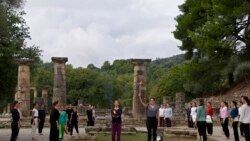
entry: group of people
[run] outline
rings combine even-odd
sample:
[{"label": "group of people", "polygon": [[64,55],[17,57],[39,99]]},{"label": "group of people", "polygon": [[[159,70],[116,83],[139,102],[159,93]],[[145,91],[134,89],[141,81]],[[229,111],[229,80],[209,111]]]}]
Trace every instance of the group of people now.
[{"label": "group of people", "polygon": [[171,108],[169,103],[166,103],[166,106],[163,105],[163,103],[159,109],[160,123],[160,125],[158,126],[163,127],[171,127],[172,125],[173,109]]},{"label": "group of people", "polygon": [[[228,126],[230,117],[232,120],[232,125],[234,133],[234,137],[235,141],[239,141],[238,125],[240,128],[240,134],[244,137],[246,141],[250,141],[250,101],[248,97],[242,96],[239,102],[233,101],[230,102],[230,108],[227,102],[221,102],[220,107],[220,120],[223,131],[226,137],[229,138],[230,135]],[[75,128],[77,133],[79,133],[78,128],[79,116],[77,112],[77,108],[70,105],[65,111],[64,106],[59,106],[58,100],[53,103],[53,108],[50,114],[50,141],[57,141],[62,140],[65,132],[70,131],[70,135],[72,136],[73,128]],[[213,121],[214,111],[211,102],[207,102],[207,106],[205,106],[204,99],[199,99],[199,105],[197,106],[196,102],[190,103],[190,105],[186,112],[186,118],[188,122],[188,127],[193,128],[197,128],[201,141],[207,141],[207,133],[211,135],[213,134]],[[148,132],[148,141],[152,139],[155,141],[157,140],[157,127],[164,126],[171,127],[171,123],[173,115],[173,110],[168,103],[165,108],[162,104],[160,108],[156,103],[154,98],[150,98],[149,103],[145,103],[140,94],[138,96],[141,103],[146,109],[146,114],[147,118],[146,125]],[[120,141],[120,138],[122,126],[122,109],[120,105],[118,100],[115,100],[113,106],[111,110],[112,124],[112,141]],[[32,117],[31,121],[32,129],[32,139],[36,138],[35,137],[35,133],[38,126],[39,126],[39,132],[42,136],[43,125],[45,120],[45,113],[43,105],[39,111],[36,103],[32,112]],[[14,103],[14,107],[11,112],[12,112],[12,121],[11,126],[12,132],[11,137],[11,141],[16,141],[19,131],[21,124],[20,119],[21,115],[19,108],[19,104],[16,100]],[[95,106],[89,105],[86,113],[88,118],[87,123],[88,126],[94,126],[95,116],[96,118],[94,107]]]},{"label": "group of people", "polygon": [[[220,121],[222,128],[223,131],[227,139],[229,139],[230,135],[229,129],[228,124],[229,126],[229,120],[230,118],[232,122],[231,127],[233,128],[234,136],[235,141],[239,141],[239,138],[238,127],[240,127],[240,135],[244,137],[246,141],[250,141],[250,129],[249,131],[250,125],[250,101],[248,97],[244,96],[242,96],[239,102],[233,101],[232,100],[228,106],[228,103],[224,101],[221,102],[220,107],[219,113]],[[205,141],[207,140],[207,133],[212,136],[213,132],[213,119],[214,113],[211,102],[207,102],[207,107],[205,107],[204,99],[200,99],[199,104],[198,108],[196,102],[190,103],[189,107],[186,112],[186,118],[188,122],[188,127],[193,128],[198,128],[198,132],[200,136],[200,140]]]},{"label": "group of people", "polygon": [[[76,106],[68,105],[65,109],[65,107],[61,105],[60,106],[58,101],[53,102],[53,107],[51,111],[49,119],[50,125],[50,141],[56,141],[63,140],[64,136],[64,133],[68,134],[69,132],[71,137],[73,134],[74,127],[78,135],[79,134],[78,125],[79,120],[79,116],[78,111]],[[39,110],[39,104],[35,103],[32,110],[30,125],[31,123],[31,138],[32,140],[36,140],[36,136],[37,128],[39,134],[42,135],[44,134],[42,133],[46,117],[45,105],[41,105]],[[20,102],[16,101],[14,101],[13,105],[13,109],[11,110],[12,116],[11,131],[12,129],[11,139],[9,140],[14,141],[18,138],[19,131],[21,126],[21,119],[22,113],[20,109]],[[90,105],[87,111],[88,119],[88,126],[94,126],[95,113],[94,106]]]}]

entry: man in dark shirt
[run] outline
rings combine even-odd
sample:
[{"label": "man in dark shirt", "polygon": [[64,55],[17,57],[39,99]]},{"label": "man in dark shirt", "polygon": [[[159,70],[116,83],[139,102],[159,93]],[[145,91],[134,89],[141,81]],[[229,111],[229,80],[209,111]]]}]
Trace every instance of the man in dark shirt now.
[{"label": "man in dark shirt", "polygon": [[39,134],[42,135],[42,132],[44,125],[46,115],[45,110],[45,106],[43,105],[41,105],[41,109],[39,111],[39,116],[38,114],[39,122]]},{"label": "man in dark shirt", "polygon": [[70,104],[67,109],[66,111],[68,118],[67,119],[67,123],[68,131],[71,131],[70,126],[71,115],[73,111],[72,105]]},{"label": "man in dark shirt", "polygon": [[11,111],[12,115],[11,130],[12,130],[11,137],[10,141],[16,141],[17,136],[18,134],[18,130],[20,126],[20,115],[18,110],[19,106],[19,102],[18,101],[14,101],[13,106],[14,107]]}]

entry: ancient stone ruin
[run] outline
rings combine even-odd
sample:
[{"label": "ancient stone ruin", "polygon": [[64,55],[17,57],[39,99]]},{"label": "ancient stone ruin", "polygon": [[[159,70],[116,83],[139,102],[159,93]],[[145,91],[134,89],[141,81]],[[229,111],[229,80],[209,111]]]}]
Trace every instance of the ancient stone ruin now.
[{"label": "ancient stone ruin", "polygon": [[134,82],[133,86],[134,90],[132,107],[132,111],[133,117],[137,118],[138,119],[142,117],[145,117],[145,110],[146,110],[140,102],[138,95],[140,91],[142,99],[144,99],[145,101],[146,95],[146,64],[150,63],[151,61],[151,59],[132,59],[131,61],[134,66]]},{"label": "ancient stone ruin", "polygon": [[52,61],[54,64],[54,79],[53,96],[53,101],[54,101],[58,100],[60,104],[61,104],[65,106],[66,104],[66,89],[65,72],[65,64],[68,60],[68,58],[66,57],[52,57]]},{"label": "ancient stone ruin", "polygon": [[21,109],[24,116],[28,116],[30,112],[30,65],[32,62],[32,60],[28,59],[18,59],[17,62],[19,66],[18,67],[18,75],[17,90],[15,96],[15,100],[21,101]]}]

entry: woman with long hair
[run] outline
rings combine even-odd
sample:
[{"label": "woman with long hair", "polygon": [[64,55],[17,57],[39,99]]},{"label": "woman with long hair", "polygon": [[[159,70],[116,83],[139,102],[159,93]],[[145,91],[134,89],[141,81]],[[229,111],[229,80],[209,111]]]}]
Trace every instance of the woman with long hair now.
[{"label": "woman with long hair", "polygon": [[246,141],[250,141],[250,128],[249,130],[250,126],[250,101],[248,97],[244,96],[243,97],[242,95],[241,100],[244,104],[243,103],[240,115],[240,119],[239,120],[241,124],[243,132],[244,132],[245,138]]},{"label": "woman with long hair", "polygon": [[14,101],[13,105],[13,109],[11,111],[12,115],[11,130],[11,137],[10,141],[16,141],[17,136],[18,134],[18,130],[20,126],[20,115],[18,111],[19,106],[20,106],[18,101]]},{"label": "woman with long hair", "polygon": [[232,126],[233,128],[235,141],[239,141],[238,126],[238,120],[239,122],[238,116],[239,114],[237,106],[237,102],[236,101],[232,101],[231,104],[231,108],[232,106],[231,110],[230,115],[233,121]]},{"label": "woman with long hair", "polygon": [[223,101],[222,103],[221,101],[220,107],[221,105],[220,112],[220,120],[222,128],[224,133],[228,140],[230,136],[228,125],[228,106],[227,102]]},{"label": "woman with long hair", "polygon": [[141,95],[139,92],[139,98],[142,105],[146,108],[147,120],[146,122],[148,134],[148,141],[152,141],[151,140],[153,134],[153,141],[156,141],[157,135],[157,125],[158,127],[160,123],[158,122],[160,121],[159,118],[159,107],[160,106],[156,105],[155,100],[154,98],[150,98],[150,100],[148,104],[147,104],[142,100]]},{"label": "woman with long hair", "polygon": [[122,122],[121,116],[122,114],[122,108],[121,108],[118,100],[115,100],[114,103],[114,105],[111,111],[112,123],[112,141],[120,141],[121,130]]},{"label": "woman with long hair", "polygon": [[[195,123],[196,122],[197,110],[197,106],[196,102],[193,102],[192,105],[191,112],[192,122]],[[196,126],[195,127],[196,129]]]},{"label": "woman with long hair", "polygon": [[207,141],[206,128],[206,112],[204,104],[204,100],[202,99],[200,99],[199,102],[199,106],[197,108],[197,114],[195,122],[196,127],[198,128],[198,132],[200,137],[200,141]]}]

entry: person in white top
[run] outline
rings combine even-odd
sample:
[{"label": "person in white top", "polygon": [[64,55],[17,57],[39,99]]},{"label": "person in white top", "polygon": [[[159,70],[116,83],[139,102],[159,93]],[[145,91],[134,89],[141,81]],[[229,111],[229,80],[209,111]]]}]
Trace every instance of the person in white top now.
[{"label": "person in white top", "polygon": [[248,97],[244,96],[243,97],[242,95],[241,100],[244,104],[242,105],[240,113],[240,117],[239,120],[243,130],[245,136],[245,140],[248,141],[250,141],[250,128],[249,130],[250,126],[250,101]]},{"label": "person in white top", "polygon": [[160,108],[159,109],[160,123],[160,127],[164,127],[164,122],[165,124],[164,119],[164,114],[165,108],[163,104],[162,104]]},{"label": "person in white top", "polygon": [[[190,114],[192,118],[192,122],[195,123],[196,122],[197,110],[197,106],[196,102],[193,102],[191,110],[191,114]],[[196,127],[195,126],[195,128],[196,128]]]},{"label": "person in white top", "polygon": [[[241,111],[243,103],[240,99],[239,104],[238,108],[239,107],[238,109],[239,111],[239,118],[240,116]],[[244,134],[241,123],[240,126],[240,133],[242,137],[245,137]]]},{"label": "person in white top", "polygon": [[37,140],[35,139],[36,131],[37,127],[38,129],[38,104],[36,103],[35,102],[34,107],[32,111],[32,117],[31,121],[32,131],[31,132],[32,140]]}]

